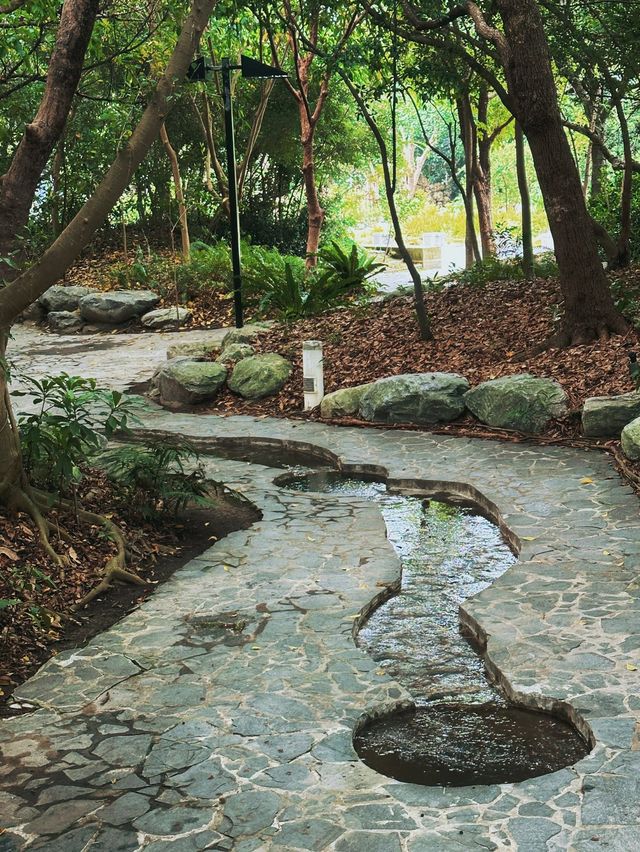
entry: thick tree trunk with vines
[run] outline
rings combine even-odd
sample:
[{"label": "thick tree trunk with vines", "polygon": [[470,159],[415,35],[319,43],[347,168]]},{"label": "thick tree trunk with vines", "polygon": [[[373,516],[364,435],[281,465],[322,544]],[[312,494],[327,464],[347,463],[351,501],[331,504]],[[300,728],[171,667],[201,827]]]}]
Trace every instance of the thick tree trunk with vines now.
[{"label": "thick tree trunk with vines", "polygon": [[[580,178],[561,121],[547,42],[539,9],[535,0],[495,0],[504,24],[504,36],[500,47],[514,113],[528,139],[554,242],[565,309],[562,332],[555,341],[559,345],[587,342],[594,339],[607,337],[609,333],[625,333],[627,324],[615,308],[606,276],[598,255],[591,219],[586,208]],[[500,37],[494,33],[493,37],[499,43]]]}]

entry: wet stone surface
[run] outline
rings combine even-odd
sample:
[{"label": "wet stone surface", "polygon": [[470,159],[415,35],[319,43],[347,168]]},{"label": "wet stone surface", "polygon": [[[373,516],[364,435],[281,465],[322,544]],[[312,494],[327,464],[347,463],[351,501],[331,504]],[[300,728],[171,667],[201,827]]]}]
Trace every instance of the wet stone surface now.
[{"label": "wet stone surface", "polygon": [[329,493],[337,497],[361,497],[380,506],[389,539],[400,559],[402,575],[400,588],[372,612],[358,631],[357,642],[386,672],[410,692],[418,712],[404,712],[365,723],[354,736],[355,750],[368,766],[397,780],[434,786],[459,786],[517,781],[555,771],[584,757],[590,751],[588,744],[572,726],[548,715],[511,706],[493,683],[488,682],[482,658],[462,636],[459,627],[459,605],[503,574],[516,559],[494,524],[470,510],[435,500],[390,493],[383,482],[358,480],[329,470],[278,478],[279,484],[296,491]]},{"label": "wet stone surface", "polygon": [[[288,492],[272,483],[281,471],[242,461],[206,459],[209,473],[241,491],[261,508],[264,518],[247,531],[237,531],[188,564],[140,608],[79,651],[60,653],[21,689],[40,709],[0,723],[0,775],[1,849],[90,850],[348,850],[352,852],[442,850],[635,850],[638,846],[640,594],[637,500],[602,455],[574,450],[532,447],[409,433],[329,428],[318,424],[235,417],[220,418],[170,414],[152,408],[144,417],[146,428],[190,436],[204,448],[211,439],[249,436],[310,443],[339,456],[348,464],[384,467],[393,481],[416,479],[444,483],[469,498],[473,486],[493,503],[523,546],[519,560],[490,586],[464,603],[461,617],[487,633],[487,657],[508,690],[537,705],[559,700],[580,710],[597,733],[596,747],[586,758],[558,772],[514,784],[432,789],[390,780],[362,764],[353,749],[350,738],[360,716],[409,700],[409,694],[352,641],[353,624],[385,584],[398,582],[399,566],[378,507],[360,499]],[[194,628],[194,616],[235,612],[247,621],[239,644]]]}]

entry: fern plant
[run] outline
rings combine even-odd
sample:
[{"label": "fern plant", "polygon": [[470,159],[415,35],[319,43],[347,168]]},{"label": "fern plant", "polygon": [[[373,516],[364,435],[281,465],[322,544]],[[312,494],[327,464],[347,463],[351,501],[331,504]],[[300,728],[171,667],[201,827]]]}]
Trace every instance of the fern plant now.
[{"label": "fern plant", "polygon": [[188,444],[163,441],[149,441],[142,445],[126,445],[109,450],[101,455],[99,462],[105,469],[108,477],[120,489],[123,500],[145,520],[159,522],[164,516],[179,514],[190,506],[210,507],[214,504],[209,496],[210,485],[206,479],[196,451]]}]

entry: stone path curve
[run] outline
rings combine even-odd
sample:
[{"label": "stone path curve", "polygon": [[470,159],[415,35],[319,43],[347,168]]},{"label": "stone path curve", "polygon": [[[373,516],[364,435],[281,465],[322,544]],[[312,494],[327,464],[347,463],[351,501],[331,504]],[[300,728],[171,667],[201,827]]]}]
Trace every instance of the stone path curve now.
[{"label": "stone path curve", "polygon": [[[263,519],[248,530],[232,534],[186,566],[139,609],[79,651],[59,654],[18,691],[41,709],[0,725],[2,812],[6,831],[0,838],[0,849],[87,850],[333,850],[344,852],[498,849],[532,850],[640,849],[639,737],[638,507],[636,499],[601,454],[408,433],[350,429],[262,418],[177,415],[149,407],[144,428],[188,435],[205,450],[227,440],[293,441],[339,457],[343,464],[382,470],[395,482],[419,480],[485,501],[522,543],[521,559],[502,578],[466,605],[467,618],[488,634],[488,656],[513,691],[534,703],[546,696],[570,704],[590,725],[598,742],[590,755],[574,767],[520,784],[451,789],[424,788],[383,778],[359,762],[350,744],[353,727],[364,710],[408,699],[401,687],[378,672],[375,664],[352,641],[353,622],[385,583],[397,579],[398,564],[377,509],[367,502],[283,491],[272,483],[280,472],[259,465],[208,458],[207,471],[245,493],[263,511]],[[236,617],[245,622],[241,633],[226,628]]]}]

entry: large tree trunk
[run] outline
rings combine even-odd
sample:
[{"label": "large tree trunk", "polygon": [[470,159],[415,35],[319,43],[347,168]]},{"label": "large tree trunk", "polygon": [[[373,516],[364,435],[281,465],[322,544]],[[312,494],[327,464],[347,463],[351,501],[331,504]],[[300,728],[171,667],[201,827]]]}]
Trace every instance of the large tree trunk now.
[{"label": "large tree trunk", "polygon": [[557,343],[583,343],[609,334],[626,332],[627,325],[614,306],[607,279],[598,255],[591,219],[586,208],[580,178],[561,121],[548,47],[541,16],[535,0],[495,0],[504,25],[504,37],[495,30],[489,36],[499,43],[514,113],[528,139],[554,241],[564,302],[563,332]]},{"label": "large tree trunk", "polygon": [[64,0],[55,45],[50,59],[44,92],[35,119],[27,126],[6,173],[0,179],[0,258],[9,256],[15,247],[16,238],[27,222],[33,199],[44,169],[55,146],[62,135],[81,74],[86,50],[91,36],[100,0]]}]

